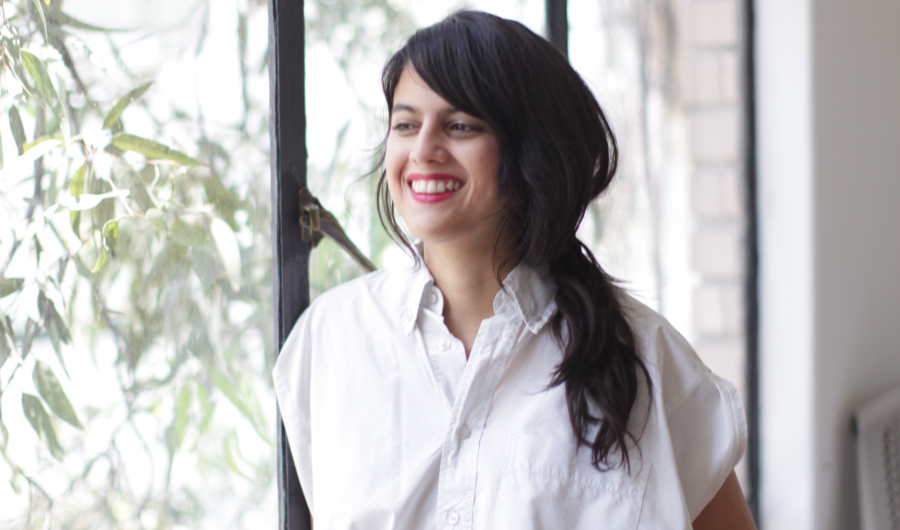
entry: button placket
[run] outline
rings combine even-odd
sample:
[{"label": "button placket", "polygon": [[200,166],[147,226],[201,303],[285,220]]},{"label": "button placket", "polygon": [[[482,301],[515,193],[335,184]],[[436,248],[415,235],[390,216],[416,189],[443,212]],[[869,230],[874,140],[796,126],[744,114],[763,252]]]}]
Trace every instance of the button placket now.
[{"label": "button placket", "polygon": [[[439,527],[454,528],[465,521],[460,527],[469,528],[469,519],[475,492],[474,479],[477,473],[480,444],[467,442],[473,435],[472,428],[478,432],[484,425],[488,412],[492,395],[508,361],[509,339],[517,334],[518,326],[501,317],[478,331],[485,334],[478,337],[466,365],[450,418],[450,428],[445,442],[439,479],[438,508]],[[459,518],[454,523],[450,518],[454,512]]]}]

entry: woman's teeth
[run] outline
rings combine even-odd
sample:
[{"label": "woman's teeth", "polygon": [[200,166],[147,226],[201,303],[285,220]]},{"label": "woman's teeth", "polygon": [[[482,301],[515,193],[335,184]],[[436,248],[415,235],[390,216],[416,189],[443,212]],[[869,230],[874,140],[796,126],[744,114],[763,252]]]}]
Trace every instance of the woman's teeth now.
[{"label": "woman's teeth", "polygon": [[454,191],[458,190],[461,186],[461,182],[453,180],[427,180],[419,179],[411,182],[412,189],[415,193],[426,194],[437,194]]}]

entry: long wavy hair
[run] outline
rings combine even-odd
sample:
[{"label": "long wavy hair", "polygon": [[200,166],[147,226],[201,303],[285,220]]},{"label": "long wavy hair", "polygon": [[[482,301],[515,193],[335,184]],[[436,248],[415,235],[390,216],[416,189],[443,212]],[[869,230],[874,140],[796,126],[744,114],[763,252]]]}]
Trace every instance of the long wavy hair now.
[{"label": "long wavy hair", "polygon": [[[497,243],[506,230],[513,242],[513,251],[500,265],[523,263],[547,269],[556,286],[557,311],[551,321],[551,330],[564,353],[549,386],[564,385],[570,422],[579,445],[591,447],[593,465],[600,471],[623,464],[630,469],[627,440],[637,441],[628,428],[628,421],[637,398],[640,374],[651,385],[648,371],[636,351],[635,337],[616,295],[613,279],[607,275],[585,244],[575,234],[589,204],[610,185],[617,168],[617,143],[603,112],[589,88],[556,48],[521,24],[479,11],[460,11],[434,25],[417,31],[387,63],[381,79],[389,113],[393,106],[393,96],[403,70],[411,66],[428,86],[453,106],[490,124],[499,143],[498,196],[506,201]],[[398,223],[383,169],[377,187],[377,207],[382,222],[393,238],[410,248],[410,241]]]}]

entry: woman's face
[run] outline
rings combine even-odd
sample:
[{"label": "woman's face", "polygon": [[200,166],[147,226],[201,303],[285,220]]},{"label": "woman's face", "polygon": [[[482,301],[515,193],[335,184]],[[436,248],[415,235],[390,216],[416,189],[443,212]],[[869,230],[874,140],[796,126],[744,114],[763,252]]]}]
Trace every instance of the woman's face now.
[{"label": "woman's face", "polygon": [[387,182],[393,203],[413,235],[428,245],[449,243],[473,246],[475,250],[493,249],[502,206],[497,194],[497,176],[500,153],[496,136],[486,122],[456,109],[430,88],[411,67],[406,66],[395,89],[385,159]]}]

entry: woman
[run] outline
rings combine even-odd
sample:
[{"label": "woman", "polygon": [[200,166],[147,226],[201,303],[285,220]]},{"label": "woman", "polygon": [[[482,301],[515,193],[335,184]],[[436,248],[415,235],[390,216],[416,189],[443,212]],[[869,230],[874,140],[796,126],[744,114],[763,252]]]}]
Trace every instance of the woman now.
[{"label": "woman", "polygon": [[[319,297],[300,319],[285,344],[274,371],[275,388],[300,481],[318,528],[331,529],[564,529],[755,528],[733,472],[747,442],[744,411],[733,387],[710,373],[668,322],[618,289],[575,235],[588,204],[608,187],[616,170],[616,143],[598,103],[562,55],[522,25],[479,12],[461,12],[415,34],[384,68],[383,83],[390,119],[377,200],[384,223],[415,254],[418,265],[410,270],[377,272],[342,285]],[[419,244],[414,251],[396,213]]]}]

